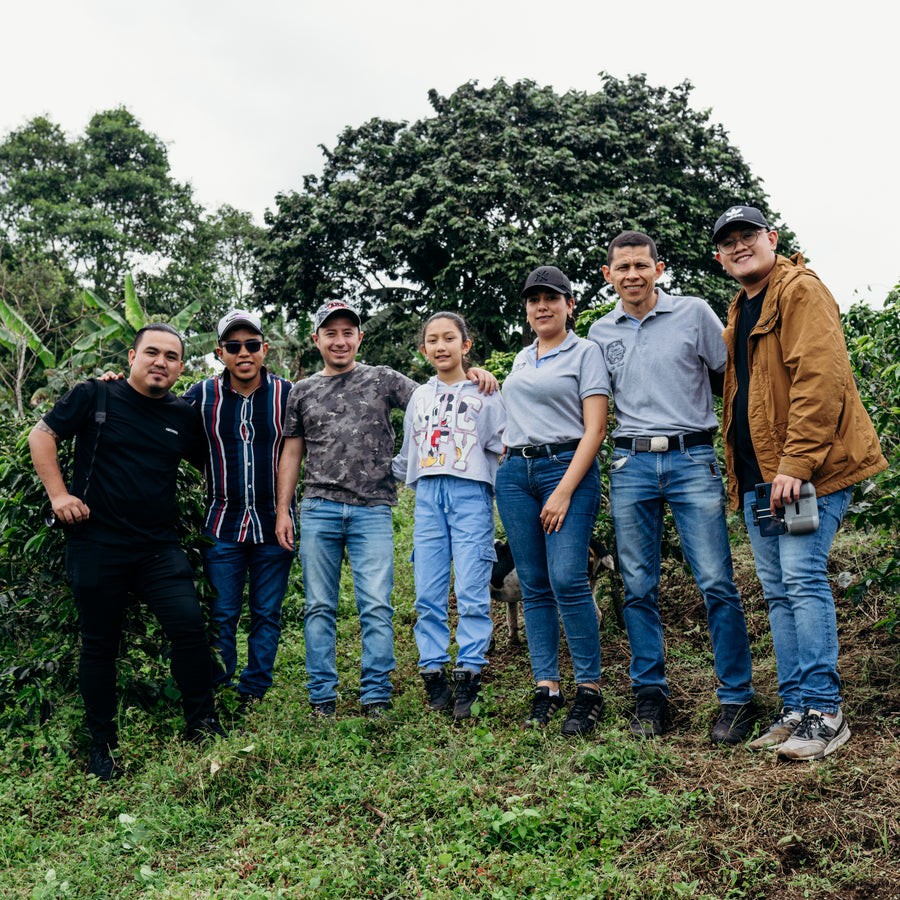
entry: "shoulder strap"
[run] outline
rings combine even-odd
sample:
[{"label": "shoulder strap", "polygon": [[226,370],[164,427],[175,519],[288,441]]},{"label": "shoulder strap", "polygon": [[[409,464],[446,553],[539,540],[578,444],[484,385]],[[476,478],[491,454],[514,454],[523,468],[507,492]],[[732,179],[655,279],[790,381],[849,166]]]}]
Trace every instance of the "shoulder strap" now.
[{"label": "shoulder strap", "polygon": [[104,381],[93,378],[88,381],[93,382],[95,389],[95,401],[94,418],[96,425],[95,438],[87,468],[82,499],[86,502],[92,472],[99,442],[100,432],[103,424],[106,420],[107,415],[106,411],[108,394],[108,384]]}]

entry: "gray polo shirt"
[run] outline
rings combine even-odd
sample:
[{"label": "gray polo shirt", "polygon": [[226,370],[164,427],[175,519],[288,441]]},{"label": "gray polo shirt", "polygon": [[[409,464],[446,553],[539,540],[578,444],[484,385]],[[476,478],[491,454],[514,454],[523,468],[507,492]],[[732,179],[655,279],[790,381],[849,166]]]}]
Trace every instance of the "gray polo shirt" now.
[{"label": "gray polo shirt", "polygon": [[584,434],[582,402],[586,397],[598,394],[609,396],[610,384],[606,369],[595,345],[570,331],[560,345],[537,360],[537,341],[517,354],[510,374],[503,383],[502,394],[507,413],[507,426],[503,436],[504,445],[514,447],[580,440]]},{"label": "gray polo shirt", "polygon": [[725,370],[726,348],[722,337],[723,325],[705,301],[694,297],[671,296],[658,289],[657,305],[640,323],[626,314],[620,299],[615,309],[590,326],[589,339],[599,345],[612,387],[617,425],[612,437],[675,435],[718,429],[707,369],[719,372]]}]

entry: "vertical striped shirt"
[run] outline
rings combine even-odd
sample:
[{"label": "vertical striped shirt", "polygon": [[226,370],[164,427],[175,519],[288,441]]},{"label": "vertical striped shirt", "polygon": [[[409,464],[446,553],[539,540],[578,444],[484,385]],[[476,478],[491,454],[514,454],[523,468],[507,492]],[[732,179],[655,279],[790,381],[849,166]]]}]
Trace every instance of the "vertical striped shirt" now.
[{"label": "vertical striped shirt", "polygon": [[185,393],[184,398],[200,410],[207,442],[207,450],[204,467],[208,501],[204,533],[219,540],[232,542],[275,543],[277,467],[283,444],[284,422],[291,382],[270,374],[262,367],[261,384],[250,394],[245,396],[231,388],[229,373],[197,383]]}]

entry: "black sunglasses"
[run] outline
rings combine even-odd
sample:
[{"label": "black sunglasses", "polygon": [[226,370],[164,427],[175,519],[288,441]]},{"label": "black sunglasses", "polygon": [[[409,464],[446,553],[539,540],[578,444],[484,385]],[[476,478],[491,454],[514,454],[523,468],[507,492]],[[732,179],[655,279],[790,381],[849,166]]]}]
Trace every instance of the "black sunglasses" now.
[{"label": "black sunglasses", "polygon": [[257,339],[253,339],[245,341],[225,341],[222,345],[226,352],[232,355],[236,355],[240,353],[241,349],[244,348],[251,354],[259,352],[261,350],[263,342]]}]

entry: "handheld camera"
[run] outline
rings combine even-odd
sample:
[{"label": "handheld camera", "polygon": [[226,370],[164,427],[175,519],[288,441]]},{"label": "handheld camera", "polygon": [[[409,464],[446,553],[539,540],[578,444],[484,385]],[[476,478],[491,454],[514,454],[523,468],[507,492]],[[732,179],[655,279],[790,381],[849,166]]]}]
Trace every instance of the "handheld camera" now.
[{"label": "handheld camera", "polygon": [[798,497],[780,509],[773,515],[771,511],[771,483],[762,483],[755,486],[755,502],[750,505],[754,523],[760,530],[762,536],[773,536],[786,533],[795,534],[807,534],[817,530],[819,523],[818,510],[814,486],[808,481],[802,483]]}]

